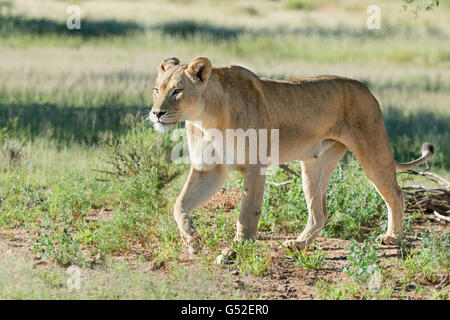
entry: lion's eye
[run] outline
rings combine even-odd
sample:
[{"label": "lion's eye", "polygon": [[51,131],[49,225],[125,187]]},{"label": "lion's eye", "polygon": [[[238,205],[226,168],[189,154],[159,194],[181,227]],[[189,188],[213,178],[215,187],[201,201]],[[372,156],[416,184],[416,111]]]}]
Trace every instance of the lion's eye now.
[{"label": "lion's eye", "polygon": [[182,89],[175,89],[172,94],[173,96],[177,96],[179,94],[184,90]]},{"label": "lion's eye", "polygon": [[159,94],[159,90],[156,88],[155,89],[154,87],[153,92],[156,96]]}]

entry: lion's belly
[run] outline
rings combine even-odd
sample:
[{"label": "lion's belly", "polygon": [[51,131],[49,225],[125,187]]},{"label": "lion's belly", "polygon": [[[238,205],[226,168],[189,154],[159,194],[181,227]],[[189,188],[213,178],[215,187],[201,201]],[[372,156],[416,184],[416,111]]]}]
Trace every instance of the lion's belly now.
[{"label": "lion's belly", "polygon": [[189,146],[189,151],[191,163],[197,170],[204,171],[209,171],[218,164],[225,165],[228,169],[242,171],[249,165],[271,166],[289,162],[296,160],[305,160],[319,157],[321,153],[333,144],[333,140],[323,134],[328,131],[314,130],[310,127],[298,125],[289,127],[284,126],[275,132],[269,129],[265,134],[261,134],[261,129],[257,130],[252,134],[252,128],[246,131],[242,130],[236,137],[232,135],[228,135],[218,130],[213,131],[209,134],[202,135],[196,140],[192,140]]},{"label": "lion's belly", "polygon": [[335,144],[335,140],[327,139],[316,141],[308,141],[308,143],[302,143],[300,140],[296,143],[288,144],[280,146],[279,155],[279,163],[281,164],[290,162],[296,160],[305,160],[317,158],[330,147]]}]

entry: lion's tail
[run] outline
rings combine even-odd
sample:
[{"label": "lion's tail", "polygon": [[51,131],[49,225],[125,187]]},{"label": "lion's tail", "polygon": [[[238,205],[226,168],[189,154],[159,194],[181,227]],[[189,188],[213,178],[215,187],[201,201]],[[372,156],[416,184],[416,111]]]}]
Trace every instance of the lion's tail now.
[{"label": "lion's tail", "polygon": [[396,170],[399,171],[409,170],[422,164],[429,160],[433,155],[434,153],[434,147],[431,143],[426,142],[422,145],[421,152],[422,153],[421,157],[410,162],[404,163],[402,163],[396,162]]}]

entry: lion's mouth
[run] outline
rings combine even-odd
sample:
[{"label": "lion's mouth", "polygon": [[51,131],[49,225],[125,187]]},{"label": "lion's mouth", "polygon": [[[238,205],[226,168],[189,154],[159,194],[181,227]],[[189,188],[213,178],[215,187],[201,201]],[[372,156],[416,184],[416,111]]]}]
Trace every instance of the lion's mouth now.
[{"label": "lion's mouth", "polygon": [[158,121],[159,122],[155,122],[154,125],[155,130],[159,131],[160,132],[166,132],[173,128],[176,124],[178,122],[169,123]]},{"label": "lion's mouth", "polygon": [[158,117],[151,112],[149,114],[149,118],[152,122],[156,124],[167,125],[173,125],[177,123],[178,122],[179,114],[175,113],[166,114],[160,117]]},{"label": "lion's mouth", "polygon": [[164,125],[174,125],[178,122],[177,121],[173,122],[165,122],[158,119],[156,122],[153,123],[156,123]]}]

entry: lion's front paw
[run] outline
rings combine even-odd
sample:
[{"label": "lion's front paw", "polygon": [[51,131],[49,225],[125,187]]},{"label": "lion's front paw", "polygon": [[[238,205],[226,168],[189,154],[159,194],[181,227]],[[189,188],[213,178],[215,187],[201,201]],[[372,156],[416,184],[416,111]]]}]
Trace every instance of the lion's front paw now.
[{"label": "lion's front paw", "polygon": [[292,240],[287,240],[283,242],[283,246],[288,248],[292,250],[297,249],[298,249],[302,250],[306,248],[306,241]]},{"label": "lion's front paw", "polygon": [[400,239],[401,238],[395,235],[389,234],[385,234],[381,236],[380,235],[381,242],[382,244],[387,245],[395,245],[399,243]]},{"label": "lion's front paw", "polygon": [[203,240],[202,239],[200,235],[201,234],[196,233],[195,234],[184,237],[184,239],[188,249],[188,252],[191,254],[198,254],[202,249]]}]

